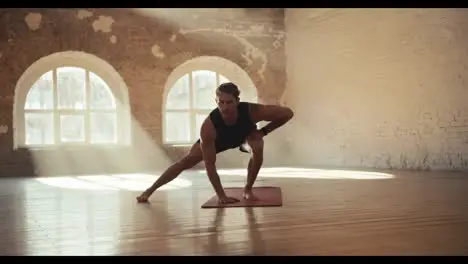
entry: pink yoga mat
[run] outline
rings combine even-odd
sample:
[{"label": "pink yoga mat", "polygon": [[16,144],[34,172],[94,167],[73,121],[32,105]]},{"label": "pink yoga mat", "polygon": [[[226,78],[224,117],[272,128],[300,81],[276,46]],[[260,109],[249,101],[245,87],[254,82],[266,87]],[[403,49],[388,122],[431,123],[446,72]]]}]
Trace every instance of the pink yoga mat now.
[{"label": "pink yoga mat", "polygon": [[243,198],[243,187],[234,188],[225,188],[225,192],[227,196],[233,197],[239,199],[240,202],[229,204],[224,204],[218,203],[217,197],[216,195],[212,197],[201,206],[203,208],[212,208],[235,207],[263,207],[282,206],[282,197],[281,188],[277,187],[254,187],[253,190],[254,195],[260,200],[256,201],[248,201]]}]

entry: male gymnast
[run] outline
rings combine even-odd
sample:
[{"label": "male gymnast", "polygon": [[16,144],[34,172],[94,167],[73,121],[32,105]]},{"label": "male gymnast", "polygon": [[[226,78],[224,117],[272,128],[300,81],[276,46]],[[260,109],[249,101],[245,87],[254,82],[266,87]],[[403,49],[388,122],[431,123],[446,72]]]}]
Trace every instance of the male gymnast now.
[{"label": "male gymnast", "polygon": [[[203,160],[205,165],[206,171],[220,203],[237,203],[238,199],[226,195],[222,186],[216,167],[216,155],[229,149],[238,148],[242,151],[252,153],[248,164],[247,173],[247,181],[244,188],[243,199],[258,200],[251,190],[253,186],[263,162],[263,154],[264,144],[263,137],[287,123],[293,116],[293,111],[287,107],[272,105],[265,105],[240,101],[240,91],[234,83],[228,82],[220,85],[216,90],[216,102],[218,107],[212,111],[202,124],[200,132],[200,137],[192,146],[188,154],[184,157],[170,166],[154,183],[137,198],[137,202],[147,202],[149,198],[157,189],[173,180],[184,171],[190,169]],[[256,124],[261,121],[268,121],[267,125],[258,130]],[[249,152],[245,146],[245,142],[250,148]]]}]

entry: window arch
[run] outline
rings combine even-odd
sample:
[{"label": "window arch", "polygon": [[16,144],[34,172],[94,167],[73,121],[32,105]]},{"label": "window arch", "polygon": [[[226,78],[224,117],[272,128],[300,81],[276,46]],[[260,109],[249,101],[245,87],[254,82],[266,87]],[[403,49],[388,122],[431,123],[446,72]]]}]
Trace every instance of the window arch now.
[{"label": "window arch", "polygon": [[127,91],[125,84],[118,73],[106,62],[92,55],[81,52],[68,51],[53,54],[40,59],[30,66],[19,80],[16,88],[14,114],[15,147],[36,147],[74,145],[114,145],[130,143],[130,115]]},{"label": "window arch", "polygon": [[244,70],[234,63],[225,59],[219,57],[203,56],[188,61],[174,70],[169,77],[166,86],[165,98],[163,108],[163,143],[173,145],[186,145],[194,143],[199,137],[199,132],[201,125],[210,112],[216,107],[215,98],[215,90],[221,83],[230,82],[236,83],[241,91],[241,100],[253,102],[257,102],[257,96],[256,89],[248,75]]}]

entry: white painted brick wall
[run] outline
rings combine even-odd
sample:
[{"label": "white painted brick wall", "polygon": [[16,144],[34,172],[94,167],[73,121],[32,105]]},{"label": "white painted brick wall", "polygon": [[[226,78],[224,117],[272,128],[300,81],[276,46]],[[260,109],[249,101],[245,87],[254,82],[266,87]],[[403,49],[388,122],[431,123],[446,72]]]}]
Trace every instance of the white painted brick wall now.
[{"label": "white painted brick wall", "polygon": [[295,152],[290,161],[299,165],[351,167],[441,169],[468,169],[468,9],[287,9],[286,14],[286,46],[288,83],[284,101],[296,111],[295,118],[287,129],[292,135],[291,149]]}]

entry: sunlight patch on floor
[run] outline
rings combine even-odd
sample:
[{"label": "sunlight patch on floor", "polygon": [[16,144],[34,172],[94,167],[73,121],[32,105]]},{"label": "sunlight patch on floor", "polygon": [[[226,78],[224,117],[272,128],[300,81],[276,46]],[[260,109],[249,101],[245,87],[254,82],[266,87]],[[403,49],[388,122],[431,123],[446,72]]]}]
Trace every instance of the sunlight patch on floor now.
[{"label": "sunlight patch on floor", "polygon": [[[156,180],[158,176],[150,174],[113,174],[111,175],[98,175],[80,176],[46,177],[38,178],[35,180],[47,185],[61,188],[95,190],[119,190],[142,191],[147,189]],[[192,181],[177,178],[158,189],[162,191],[167,190],[171,190],[185,188],[192,186]]]},{"label": "sunlight patch on floor", "polygon": [[[308,168],[300,168],[278,167],[274,167],[272,168],[262,168],[259,173],[258,177],[287,178],[317,179],[349,179],[368,180],[389,179],[394,178],[394,175],[386,173],[376,172],[363,171],[341,170],[314,169]],[[218,169],[218,175],[240,176],[247,177],[247,169]],[[201,173],[205,171],[199,171]]]}]

